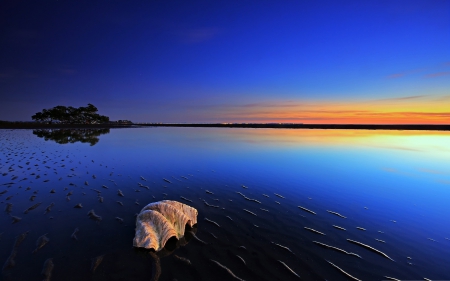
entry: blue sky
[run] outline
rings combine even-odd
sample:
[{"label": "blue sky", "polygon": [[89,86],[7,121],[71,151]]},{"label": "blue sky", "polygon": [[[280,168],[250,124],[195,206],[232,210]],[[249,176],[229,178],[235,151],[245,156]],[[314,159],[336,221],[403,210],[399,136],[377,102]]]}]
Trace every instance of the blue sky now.
[{"label": "blue sky", "polygon": [[[441,105],[450,100],[450,1],[287,1],[280,3],[273,1],[69,1],[5,1],[0,6],[1,29],[0,48],[0,93],[3,101],[0,106],[0,120],[30,120],[30,116],[41,109],[61,105],[83,106],[91,102],[112,119],[155,122],[258,122],[275,121],[355,123],[360,122],[402,122],[397,112],[417,113],[412,119],[418,123],[450,123],[450,111]],[[379,116],[385,113],[383,121],[372,119],[368,116],[340,115],[344,107],[346,112],[363,109]],[[394,103],[386,102],[374,108],[374,101],[396,99],[395,108],[385,112]],[[439,113],[439,119],[425,120],[422,113]],[[332,116],[320,114],[324,110],[333,112]],[[288,114],[284,111],[285,107],[292,107]]]}]

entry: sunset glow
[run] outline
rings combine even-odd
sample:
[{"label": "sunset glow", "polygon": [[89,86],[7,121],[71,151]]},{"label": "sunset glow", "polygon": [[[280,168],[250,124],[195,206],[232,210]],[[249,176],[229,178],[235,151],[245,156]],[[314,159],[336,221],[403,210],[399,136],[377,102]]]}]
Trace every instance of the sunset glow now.
[{"label": "sunset glow", "polygon": [[218,114],[214,116],[218,120],[225,120],[229,122],[249,122],[282,123],[312,123],[318,124],[322,123],[331,124],[446,124],[450,123],[450,112],[448,104],[450,104],[450,95],[445,96],[418,96],[378,100],[334,102],[325,101],[307,102],[285,101],[277,101],[263,102],[234,106],[219,106],[215,109]]},{"label": "sunset glow", "polygon": [[0,16],[4,21],[4,35],[0,39],[1,62],[0,67],[0,120],[16,121],[30,121],[30,117],[39,110],[59,105],[79,107],[91,103],[98,107],[100,114],[108,116],[113,120],[126,119],[135,122],[173,122],[196,123],[246,122],[364,124],[450,124],[450,1],[413,0],[409,1],[296,1],[285,3],[250,1],[234,1],[223,3],[212,1],[190,3],[179,1],[172,4],[158,1],[138,3],[116,2],[101,3],[85,1],[79,2],[56,1],[46,4],[8,1],[2,5]]}]

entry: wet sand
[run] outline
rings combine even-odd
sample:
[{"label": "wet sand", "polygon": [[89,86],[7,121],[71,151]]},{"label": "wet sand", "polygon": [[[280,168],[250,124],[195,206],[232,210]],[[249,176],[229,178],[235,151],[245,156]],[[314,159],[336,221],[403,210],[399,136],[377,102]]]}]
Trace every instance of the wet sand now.
[{"label": "wet sand", "polygon": [[[0,218],[0,248],[9,250],[0,252],[0,262],[6,263],[11,249],[16,249],[15,265],[2,270],[3,280],[30,280],[43,279],[43,266],[50,257],[52,262],[51,280],[152,280],[154,259],[148,251],[132,248],[135,225],[135,215],[148,203],[166,199],[180,201],[196,208],[199,212],[195,234],[203,243],[194,238],[168,255],[160,256],[161,272],[160,280],[233,280],[227,269],[242,280],[298,280],[297,274],[304,280],[347,280],[346,276],[328,263],[330,262],[356,278],[364,280],[382,280],[384,275],[403,279],[423,276],[428,263],[416,255],[412,261],[417,267],[399,261],[406,260],[408,245],[402,245],[402,238],[378,232],[379,228],[362,231],[355,228],[364,222],[351,213],[344,212],[339,204],[324,206],[319,198],[310,199],[306,193],[303,197],[291,197],[272,183],[258,184],[251,179],[257,174],[228,175],[221,177],[214,172],[193,167],[190,171],[173,169],[171,173],[157,173],[151,170],[131,172],[122,167],[120,161],[105,160],[100,157],[85,157],[88,151],[77,147],[50,145],[34,137],[1,131],[2,140],[0,154],[2,172],[7,174],[0,177],[1,204],[3,211],[8,203],[13,204],[8,214],[5,210]],[[347,238],[369,245],[393,258],[395,262],[355,244],[349,243]],[[37,243],[44,233],[50,239],[33,255]],[[16,236],[29,231],[19,247],[15,247]],[[23,219],[12,225],[10,215],[18,215]],[[313,241],[339,248],[345,251],[334,251]],[[93,269],[93,259],[101,256],[102,260]],[[340,214],[345,214],[345,218],[329,213],[330,209]],[[305,227],[319,231],[327,235],[322,235],[309,231]],[[379,243],[374,238],[381,238],[387,243]],[[345,253],[356,253],[362,259]],[[97,200],[100,193],[104,202]],[[73,207],[82,203],[82,209]],[[94,210],[95,214],[88,215],[89,210]],[[347,230],[336,229],[335,224]],[[37,198],[30,202],[33,193]],[[188,259],[190,264],[177,257]],[[213,260],[227,268],[219,267]],[[181,196],[191,201],[182,201]],[[116,203],[120,199],[124,206]],[[45,209],[53,203],[49,211]],[[384,232],[387,227],[380,226]],[[305,210],[314,210],[314,214]],[[361,201],[361,212],[364,205]]]}]

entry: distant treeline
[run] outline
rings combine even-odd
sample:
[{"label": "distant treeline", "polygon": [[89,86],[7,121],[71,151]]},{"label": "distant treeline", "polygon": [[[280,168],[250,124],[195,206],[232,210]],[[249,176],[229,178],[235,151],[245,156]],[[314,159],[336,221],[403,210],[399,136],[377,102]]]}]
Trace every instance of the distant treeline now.
[{"label": "distant treeline", "polygon": [[47,123],[50,124],[56,123],[67,124],[100,124],[104,123],[109,122],[109,117],[107,116],[97,114],[98,109],[93,105],[89,103],[87,107],[81,107],[77,108],[70,106],[56,106],[50,109],[44,109],[40,112],[38,112],[31,117],[34,121]]},{"label": "distant treeline", "polygon": [[177,124],[165,123],[150,123],[146,124],[140,123],[139,126],[146,127],[144,126],[163,127],[206,127],[229,128],[265,128],[288,129],[336,129],[343,130],[341,129],[358,130],[430,130],[437,131],[435,130],[450,131],[450,124],[437,125],[429,124],[306,124],[284,123],[209,123],[195,124],[181,123]]}]

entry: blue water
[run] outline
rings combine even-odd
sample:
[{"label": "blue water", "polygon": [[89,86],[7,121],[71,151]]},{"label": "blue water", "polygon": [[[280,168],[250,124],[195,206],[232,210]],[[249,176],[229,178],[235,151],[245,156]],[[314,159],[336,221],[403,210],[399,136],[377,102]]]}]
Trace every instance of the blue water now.
[{"label": "blue water", "polygon": [[[359,280],[384,280],[386,276],[403,280],[428,278],[432,280],[450,279],[450,272],[446,267],[450,262],[450,182],[450,132],[310,130],[205,128],[151,128],[112,129],[92,144],[78,142],[63,144],[37,137],[31,130],[0,130],[0,192],[7,190],[0,198],[3,210],[8,202],[13,204],[11,213],[0,216],[0,262],[6,261],[10,255],[17,235],[29,231],[25,240],[18,248],[15,267],[2,270],[4,280],[34,280],[39,278],[45,259],[52,258],[55,265],[51,280],[150,280],[152,274],[151,261],[146,253],[132,248],[136,214],[148,203],[165,199],[176,200],[197,208],[199,212],[197,235],[206,245],[194,240],[161,259],[162,274],[159,280],[233,280],[229,274],[209,260],[216,260],[244,280],[294,280],[299,279],[282,265],[281,260],[305,280],[349,280],[327,260]],[[318,246],[313,240],[360,255],[362,259]],[[367,244],[389,256],[393,261],[358,245],[350,243],[347,238]],[[36,239],[47,232],[50,242],[35,254]],[[104,259],[95,272],[91,272],[91,259],[104,254]],[[100,222],[90,221],[86,213],[92,209],[104,219]],[[80,229],[78,242],[69,237],[76,227]],[[191,265],[180,263],[173,255],[189,258]],[[37,202],[43,203],[25,215],[24,210]],[[43,215],[45,208],[52,202],[56,204],[49,213]],[[104,200],[101,204],[93,189],[100,190]],[[238,192],[261,202],[246,201]],[[21,217],[21,221],[13,224],[10,215]],[[298,205],[314,211],[316,215],[300,210]],[[305,226],[327,234],[322,235],[308,231]],[[207,222],[204,218],[216,221],[220,227]],[[340,213],[344,218],[331,214],[327,210]],[[123,217],[124,223],[119,223],[114,217]],[[126,197],[116,196],[119,188]],[[149,190],[139,187],[138,183],[149,186]],[[335,229],[333,225],[344,227],[346,231]],[[83,209],[72,208],[82,202]],[[221,208],[208,207],[204,201]],[[69,202],[65,195],[72,190]],[[182,201],[180,195],[193,201]],[[291,252],[273,243],[288,247]],[[254,212],[256,217],[242,210]],[[245,265],[236,255],[246,260]],[[36,199],[30,201],[34,191]]]}]

